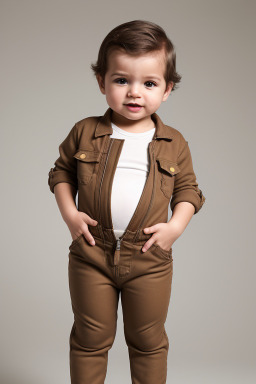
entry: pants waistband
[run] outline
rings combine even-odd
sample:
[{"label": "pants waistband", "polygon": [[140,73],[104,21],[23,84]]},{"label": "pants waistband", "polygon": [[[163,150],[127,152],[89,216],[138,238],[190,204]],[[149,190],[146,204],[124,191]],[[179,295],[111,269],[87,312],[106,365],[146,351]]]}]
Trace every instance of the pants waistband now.
[{"label": "pants waistband", "polygon": [[[91,234],[96,237],[100,238],[111,244],[115,244],[117,241],[114,232],[112,228],[106,228],[102,226],[99,222],[96,226],[92,226],[88,225],[88,228]],[[139,245],[143,245],[151,236],[151,234],[145,234],[142,229],[139,230],[134,232],[129,230],[126,230],[123,237],[122,236],[122,240]]]}]

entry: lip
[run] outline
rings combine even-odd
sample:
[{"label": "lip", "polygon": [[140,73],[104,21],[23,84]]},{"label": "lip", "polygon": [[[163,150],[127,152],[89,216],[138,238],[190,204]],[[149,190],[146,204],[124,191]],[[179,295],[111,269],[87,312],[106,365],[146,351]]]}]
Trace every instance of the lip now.
[{"label": "lip", "polygon": [[131,112],[138,112],[140,111],[142,107],[137,105],[132,106],[131,104],[125,104],[125,105],[129,110]]},{"label": "lip", "polygon": [[128,103],[124,105],[128,106],[129,104],[129,106],[138,107],[143,107],[139,104],[137,103]]},{"label": "lip", "polygon": [[125,105],[128,109],[129,111],[134,112],[139,112],[142,108],[143,107],[138,104],[134,104],[134,105],[131,103],[132,104],[128,103],[130,104],[125,104]]}]

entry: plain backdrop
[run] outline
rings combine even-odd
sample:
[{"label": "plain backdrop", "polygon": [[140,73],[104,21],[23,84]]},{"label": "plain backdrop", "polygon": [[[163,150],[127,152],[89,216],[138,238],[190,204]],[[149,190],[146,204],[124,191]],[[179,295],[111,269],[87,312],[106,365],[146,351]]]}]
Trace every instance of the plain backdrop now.
[{"label": "plain backdrop", "polygon": [[[99,89],[90,67],[96,60],[100,44],[109,31],[123,22],[139,19],[152,21],[162,26],[175,45],[177,56],[177,70],[182,76],[180,86],[157,111],[164,122],[179,130],[189,143],[198,182],[207,200],[201,211],[193,217],[186,230],[173,246],[174,266],[172,291],[166,326],[169,344],[167,384],[215,384],[256,383],[255,358],[256,354],[255,339],[256,310],[255,305],[255,138],[255,19],[256,3],[252,0],[216,0],[100,1],[34,0],[1,0],[0,18],[1,40],[1,261],[0,269],[1,309],[0,345],[0,384],[69,384],[68,340],[73,320],[68,284],[68,247],[71,242],[71,235],[59,212],[55,198],[48,188],[48,173],[59,155],[58,147],[76,122],[88,116],[104,114],[108,106]],[[115,342],[109,353],[109,361],[106,384],[131,383],[128,352],[123,333],[122,308],[119,302],[118,327]]]}]

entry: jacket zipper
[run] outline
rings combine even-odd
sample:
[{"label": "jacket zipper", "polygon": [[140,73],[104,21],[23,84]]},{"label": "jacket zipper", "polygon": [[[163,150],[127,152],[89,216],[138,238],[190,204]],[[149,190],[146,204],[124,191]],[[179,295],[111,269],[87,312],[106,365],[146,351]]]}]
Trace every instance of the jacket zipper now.
[{"label": "jacket zipper", "polygon": [[[104,176],[106,168],[106,167],[108,160],[111,148],[114,140],[110,138],[110,142],[111,141],[108,149],[106,161],[104,167],[102,176],[100,184],[99,198],[98,201],[98,208],[100,219],[100,224],[101,222],[101,217],[100,202],[102,186]],[[105,244],[105,239],[103,234],[103,239]]]},{"label": "jacket zipper", "polygon": [[[116,251],[118,250],[120,252],[121,241],[120,238],[118,238],[116,244],[115,252]],[[118,265],[113,266],[115,267],[115,276],[117,276],[118,266]]]},{"label": "jacket zipper", "polygon": [[[100,184],[99,198],[98,201],[98,208],[100,220],[101,223],[101,216],[100,203],[102,187],[103,180],[105,173],[106,168],[108,160],[112,145],[113,145],[114,139],[110,138],[110,142],[111,141],[108,149],[107,156],[103,171]],[[121,239],[117,239],[116,245],[114,249],[120,251],[120,247]],[[114,271],[115,275],[117,275],[118,267],[118,265],[114,265]],[[103,239],[104,245],[105,247],[105,238],[103,233]]]},{"label": "jacket zipper", "polygon": [[153,170],[153,194],[152,192],[150,203],[148,207],[147,211],[145,215],[142,219],[139,225],[136,236],[135,235],[134,242],[135,242],[138,236],[139,232],[143,225],[147,217],[152,205],[153,199],[154,201],[155,189],[155,162],[154,157],[155,159],[154,153],[154,151],[152,155],[153,159],[153,165],[154,169]]}]

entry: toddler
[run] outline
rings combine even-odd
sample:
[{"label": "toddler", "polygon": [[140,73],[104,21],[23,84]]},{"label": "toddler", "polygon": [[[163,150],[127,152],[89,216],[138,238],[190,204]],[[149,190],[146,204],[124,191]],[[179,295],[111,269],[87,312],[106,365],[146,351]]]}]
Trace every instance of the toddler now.
[{"label": "toddler", "polygon": [[[61,214],[71,233],[72,241],[69,247],[69,262],[68,266],[69,284],[74,321],[70,334],[70,375],[72,384],[103,384],[106,376],[109,351],[115,340],[119,294],[122,305],[125,339],[128,349],[132,384],[166,384],[169,342],[164,325],[166,320],[170,298],[173,273],[173,244],[183,232],[194,214],[198,212],[204,203],[205,198],[198,186],[188,143],[178,130],[163,123],[156,111],[175,89],[182,77],[176,72],[176,56],[174,46],[161,27],[152,22],[141,20],[135,20],[118,25],[104,39],[99,50],[97,62],[91,65],[101,92],[106,98],[108,108],[103,115],[86,117],[75,124],[59,147],[60,155],[49,172],[48,183],[51,191],[55,196]],[[170,203],[172,217],[168,223],[168,209]],[[79,200],[76,207],[76,193]]]}]

